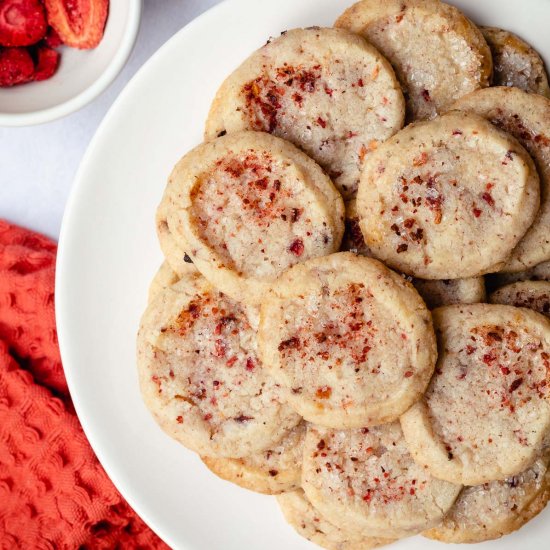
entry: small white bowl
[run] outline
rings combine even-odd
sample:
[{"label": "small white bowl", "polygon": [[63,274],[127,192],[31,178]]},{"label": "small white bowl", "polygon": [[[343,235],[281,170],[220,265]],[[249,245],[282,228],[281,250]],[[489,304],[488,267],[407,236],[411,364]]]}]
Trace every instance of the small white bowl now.
[{"label": "small white bowl", "polygon": [[23,126],[39,124],[63,117],[85,106],[106,89],[117,76],[125,64],[132,50],[138,33],[142,7],[142,0],[111,0],[109,8],[109,13],[102,42],[93,50],[81,50],[60,46],[61,62],[57,72],[53,77],[45,81],[28,83],[8,88],[0,88],[0,126]]}]

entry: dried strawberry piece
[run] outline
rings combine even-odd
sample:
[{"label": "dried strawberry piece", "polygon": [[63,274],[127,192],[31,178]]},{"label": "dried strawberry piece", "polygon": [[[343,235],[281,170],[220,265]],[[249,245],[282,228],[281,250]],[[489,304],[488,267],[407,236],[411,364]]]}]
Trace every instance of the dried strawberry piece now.
[{"label": "dried strawberry piece", "polygon": [[0,48],[0,87],[9,87],[27,82],[33,80],[34,70],[34,64],[31,56],[25,48]]},{"label": "dried strawberry piece", "polygon": [[49,23],[59,35],[64,44],[81,49],[88,49],[95,48],[102,39],[109,8],[109,0],[44,0]]},{"label": "dried strawberry piece", "polygon": [[42,3],[38,0],[0,0],[0,45],[5,46],[25,46],[35,44],[46,35],[48,25],[47,24],[45,13]]},{"label": "dried strawberry piece", "polygon": [[59,65],[60,55],[57,51],[47,46],[41,46],[37,48],[37,62],[33,80],[40,81],[48,79],[54,75]]},{"label": "dried strawberry piece", "polygon": [[49,27],[45,38],[44,41],[46,45],[52,48],[55,48],[60,46],[64,43],[63,42],[56,31],[51,27]]}]

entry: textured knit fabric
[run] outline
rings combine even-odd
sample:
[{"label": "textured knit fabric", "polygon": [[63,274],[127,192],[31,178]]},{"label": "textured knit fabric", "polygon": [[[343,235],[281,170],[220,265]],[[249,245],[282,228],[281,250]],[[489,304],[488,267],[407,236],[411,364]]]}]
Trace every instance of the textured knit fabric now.
[{"label": "textured knit fabric", "polygon": [[142,521],[122,498],[104,472],[89,445],[72,408],[57,346],[54,311],[54,275],[56,246],[48,239],[0,221],[0,549],[66,550],[79,549],[164,549],[168,548]]},{"label": "textured knit fabric", "polygon": [[33,375],[36,381],[62,395],[67,395],[68,391],[61,364],[55,326],[54,302],[55,244],[44,237],[6,223],[0,220],[0,338],[8,343],[11,351],[17,358]]}]

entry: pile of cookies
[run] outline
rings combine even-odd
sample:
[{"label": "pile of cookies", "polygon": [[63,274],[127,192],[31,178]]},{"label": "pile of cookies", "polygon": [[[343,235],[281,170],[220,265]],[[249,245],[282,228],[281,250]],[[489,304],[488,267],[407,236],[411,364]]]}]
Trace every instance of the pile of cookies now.
[{"label": "pile of cookies", "polygon": [[477,27],[455,8],[435,0],[362,0],[346,11],[332,28],[293,29],[266,43],[227,78],[216,95],[206,123],[205,141],[177,162],[156,215],[159,239],[166,261],[154,278],[138,337],[138,366],[143,399],[160,426],[172,437],[200,455],[207,467],[220,477],[254,491],[276,495],[285,518],[302,535],[328,549],[373,548],[417,533],[446,542],[477,542],[497,538],[522,526],[544,508],[550,496],[550,223],[550,93],[542,60],[532,48],[506,30]]}]

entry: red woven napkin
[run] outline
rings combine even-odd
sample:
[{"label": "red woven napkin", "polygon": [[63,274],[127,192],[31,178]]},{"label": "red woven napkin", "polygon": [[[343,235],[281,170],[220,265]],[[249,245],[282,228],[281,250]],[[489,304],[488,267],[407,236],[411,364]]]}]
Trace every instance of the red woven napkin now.
[{"label": "red woven napkin", "polygon": [[57,341],[54,311],[54,279],[56,244],[42,236],[0,221],[0,549],[70,550],[75,549],[164,549],[168,548],[139,518],[116,490],[103,470],[89,445],[73,410],[62,368]]}]

